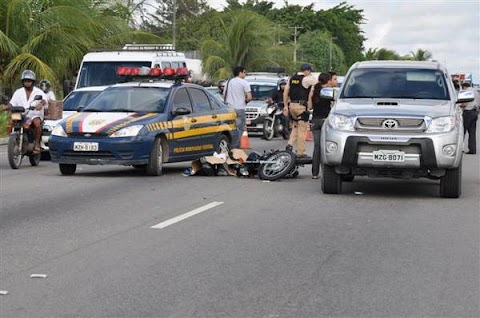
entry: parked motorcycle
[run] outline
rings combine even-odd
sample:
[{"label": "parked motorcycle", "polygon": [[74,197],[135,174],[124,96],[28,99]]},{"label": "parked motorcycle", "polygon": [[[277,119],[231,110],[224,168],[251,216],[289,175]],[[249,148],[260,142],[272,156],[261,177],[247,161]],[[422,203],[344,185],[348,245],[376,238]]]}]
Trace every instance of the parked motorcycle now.
[{"label": "parked motorcycle", "polygon": [[274,137],[281,135],[285,140],[289,139],[290,133],[289,125],[288,120],[283,114],[283,103],[271,103],[267,108],[267,115],[264,120],[263,127],[263,136],[266,140],[270,140]]},{"label": "parked motorcycle", "polygon": [[9,163],[12,169],[18,169],[20,166],[24,156],[28,156],[31,166],[38,166],[42,155],[33,153],[34,149],[34,132],[32,128],[24,128],[23,125],[25,118],[29,111],[34,109],[39,101],[43,98],[39,95],[34,97],[34,101],[31,103],[27,113],[23,114],[25,112],[25,108],[21,106],[13,106],[11,110],[11,115],[12,129],[9,137],[8,146],[8,157]]}]

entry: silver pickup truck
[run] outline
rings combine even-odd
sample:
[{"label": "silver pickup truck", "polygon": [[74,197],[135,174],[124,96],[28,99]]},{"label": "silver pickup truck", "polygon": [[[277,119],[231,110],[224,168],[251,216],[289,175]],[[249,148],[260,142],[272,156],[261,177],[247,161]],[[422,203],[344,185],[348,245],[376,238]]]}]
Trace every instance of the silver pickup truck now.
[{"label": "silver pickup truck", "polygon": [[423,177],[440,180],[440,197],[457,198],[461,195],[461,172],[463,141],[464,136],[461,111],[457,104],[473,100],[473,94],[467,91],[457,94],[445,67],[436,62],[392,61],[367,61],[355,63],[346,74],[345,81],[335,101],[328,118],[322,128],[321,140],[322,158],[322,175],[321,184],[323,193],[336,194],[342,192],[342,182],[351,181],[358,175],[372,177],[386,177],[407,179]]}]

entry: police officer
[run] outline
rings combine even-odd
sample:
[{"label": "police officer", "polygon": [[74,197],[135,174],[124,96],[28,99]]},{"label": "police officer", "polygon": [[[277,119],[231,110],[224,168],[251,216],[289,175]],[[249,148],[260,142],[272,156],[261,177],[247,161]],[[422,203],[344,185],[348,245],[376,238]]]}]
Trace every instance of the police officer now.
[{"label": "police officer", "polygon": [[315,85],[317,81],[315,77],[311,74],[313,70],[310,64],[301,64],[300,71],[291,77],[286,86],[284,92],[284,102],[290,106],[284,108],[284,115],[286,116],[290,115],[292,121],[291,128],[291,133],[287,148],[293,148],[296,142],[297,157],[306,157],[305,151],[306,145],[305,139],[307,131],[307,124],[309,117],[309,113],[307,109],[307,105],[309,94],[311,87]]}]

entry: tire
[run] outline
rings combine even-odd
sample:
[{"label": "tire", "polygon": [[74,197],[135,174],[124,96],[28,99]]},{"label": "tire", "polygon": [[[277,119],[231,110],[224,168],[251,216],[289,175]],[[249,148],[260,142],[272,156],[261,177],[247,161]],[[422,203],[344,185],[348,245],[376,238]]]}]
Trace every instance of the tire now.
[{"label": "tire", "polygon": [[163,168],[164,150],[164,143],[162,142],[162,138],[158,137],[154,140],[154,144],[151,151],[149,160],[147,165],[146,166],[146,175],[151,176],[160,176],[162,173]]},{"label": "tire", "polygon": [[347,182],[353,182],[355,175],[343,175],[342,177],[342,181]]},{"label": "tire", "polygon": [[462,164],[460,163],[459,167],[454,169],[447,169],[444,176],[440,177],[440,197],[447,198],[459,198],[461,195],[462,168]]},{"label": "tire", "polygon": [[224,152],[228,153],[228,152],[230,148],[230,142],[227,136],[226,136],[222,134],[216,146],[215,147],[215,151],[218,153],[220,153]]},{"label": "tire", "polygon": [[321,182],[321,186],[323,193],[330,194],[337,194],[341,193],[342,187],[342,176],[336,173],[334,167],[329,165],[322,165]]},{"label": "tire", "polygon": [[274,136],[275,133],[274,128],[274,122],[272,118],[271,117],[267,117],[264,119],[263,128],[263,135],[264,139],[269,140],[271,140]]},{"label": "tire", "polygon": [[263,160],[270,161],[276,161],[273,163],[262,163],[259,167],[258,173],[260,179],[265,180],[274,181],[279,179],[285,176],[293,170],[296,164],[295,160],[295,156],[292,152],[286,151],[276,151],[269,155]]},{"label": "tire", "polygon": [[41,158],[41,154],[34,154],[36,155],[31,155],[30,154],[29,159],[31,166],[38,166],[40,162]]},{"label": "tire", "polygon": [[133,165],[132,164],[133,168],[141,170],[142,169],[146,169],[146,165]]},{"label": "tire", "polygon": [[18,133],[14,133],[16,134],[11,134],[8,141],[8,160],[10,165],[12,169],[19,169],[20,166],[23,158],[22,154],[20,153],[19,144],[20,142]]},{"label": "tire", "polygon": [[51,156],[49,151],[42,151],[41,154],[40,159],[44,161],[48,161],[51,160]]},{"label": "tire", "polygon": [[75,174],[77,165],[75,164],[59,164],[59,169],[62,175],[73,175]]}]

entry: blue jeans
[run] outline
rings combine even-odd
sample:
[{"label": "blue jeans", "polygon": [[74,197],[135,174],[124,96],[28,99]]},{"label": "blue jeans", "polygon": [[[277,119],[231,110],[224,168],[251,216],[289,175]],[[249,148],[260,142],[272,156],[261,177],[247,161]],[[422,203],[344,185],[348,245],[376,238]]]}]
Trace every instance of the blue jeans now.
[{"label": "blue jeans", "polygon": [[238,141],[236,145],[232,145],[233,148],[239,148],[240,146],[240,140],[244,131],[245,131],[246,127],[246,118],[245,109],[235,109],[237,117],[236,124],[238,135]]}]

